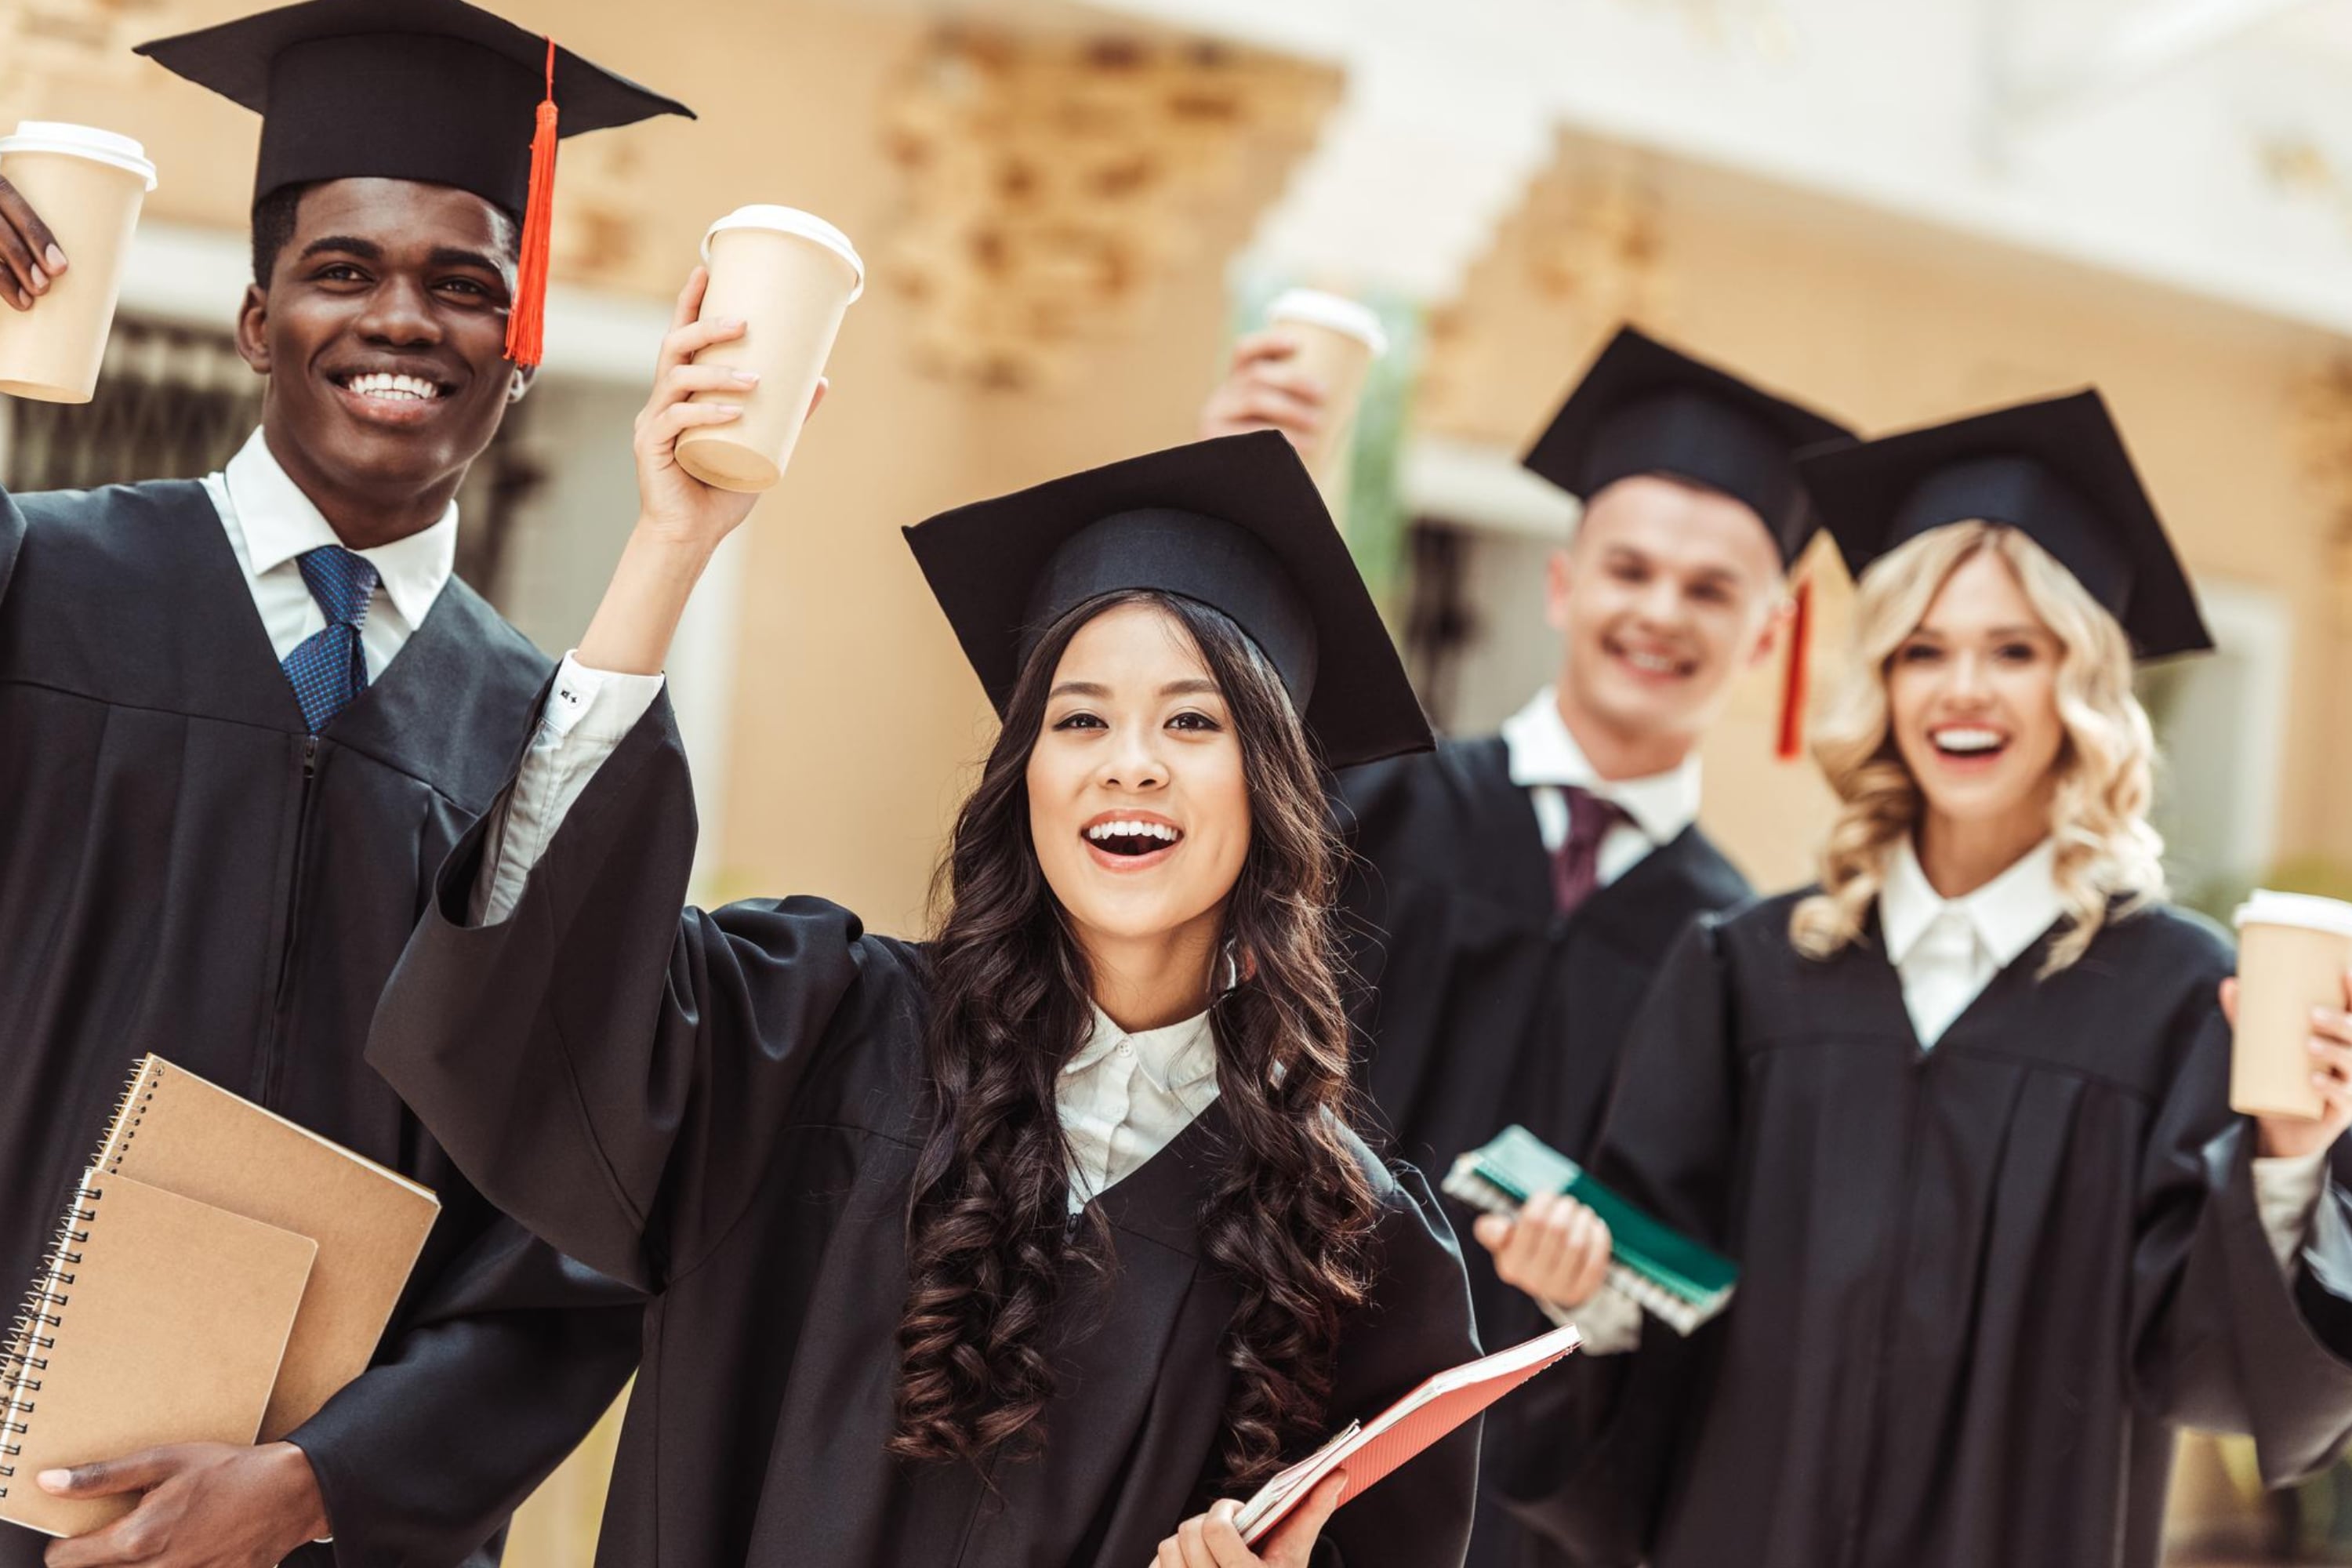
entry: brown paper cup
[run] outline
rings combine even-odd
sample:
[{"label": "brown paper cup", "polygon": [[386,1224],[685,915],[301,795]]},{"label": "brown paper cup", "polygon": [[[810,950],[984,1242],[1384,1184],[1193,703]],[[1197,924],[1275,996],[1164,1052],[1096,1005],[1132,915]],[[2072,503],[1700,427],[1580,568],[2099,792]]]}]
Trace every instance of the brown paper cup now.
[{"label": "brown paper cup", "polygon": [[1314,440],[1301,445],[1301,458],[1328,496],[1336,485],[1343,485],[1356,417],[1372,362],[1387,351],[1386,336],[1372,310],[1343,297],[1309,289],[1291,289],[1276,299],[1267,311],[1267,322],[1292,338],[1298,347],[1290,363],[1294,368],[1322,382],[1327,394],[1322,427]]},{"label": "brown paper cup", "polygon": [[2310,896],[2258,891],[2238,910],[2240,988],[2232,1058],[2231,1105],[2241,1113],[2319,1119],[2325,1108],[2312,1079],[2315,1068],[2308,1047],[2314,1007],[2342,1007],[2344,976],[2352,967],[2352,904]]},{"label": "brown paper cup", "polygon": [[0,171],[53,231],[70,265],[24,313],[0,306],[0,393],[55,403],[87,403],[94,394],[118,300],[123,268],[144,196],[155,184],[153,167],[136,141],[93,128],[53,122],[25,121],[0,142]]},{"label": "brown paper cup", "polygon": [[720,219],[705,238],[703,254],[711,276],[701,309],[702,319],[736,318],[747,323],[743,337],[706,349],[695,363],[743,367],[756,372],[761,380],[751,392],[696,393],[689,401],[739,404],[745,413],[733,423],[689,430],[677,443],[677,460],[688,472],[717,488],[750,493],[775,485],[788,462],[846,309],[863,290],[864,267],[845,235],[812,215],[779,206],[748,206]]}]

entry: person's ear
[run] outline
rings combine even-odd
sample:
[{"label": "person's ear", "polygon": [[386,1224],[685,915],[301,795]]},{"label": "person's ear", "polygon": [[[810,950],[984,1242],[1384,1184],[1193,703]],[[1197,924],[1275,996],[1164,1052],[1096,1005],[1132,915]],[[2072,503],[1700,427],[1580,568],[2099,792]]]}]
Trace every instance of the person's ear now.
[{"label": "person's ear", "polygon": [[1546,619],[1551,629],[1565,633],[1569,624],[1569,605],[1576,570],[1572,543],[1554,551],[1548,560],[1546,592]]},{"label": "person's ear", "polygon": [[238,313],[235,334],[237,353],[256,374],[266,376],[271,374],[271,359],[267,333],[268,299],[267,291],[257,284],[248,284]]},{"label": "person's ear", "polygon": [[1795,618],[1796,603],[1792,595],[1784,589],[1777,592],[1770,609],[1764,618],[1746,660],[1747,668],[1759,667],[1771,658],[1780,647],[1783,637],[1790,634]]},{"label": "person's ear", "polygon": [[539,367],[535,365],[512,365],[507,393],[507,399],[509,404],[518,403],[525,396],[535,381]]}]

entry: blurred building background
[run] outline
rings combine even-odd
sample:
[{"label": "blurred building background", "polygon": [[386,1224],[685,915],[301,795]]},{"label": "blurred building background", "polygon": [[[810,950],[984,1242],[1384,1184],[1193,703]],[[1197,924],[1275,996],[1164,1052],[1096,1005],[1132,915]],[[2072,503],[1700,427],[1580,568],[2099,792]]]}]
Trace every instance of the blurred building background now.
[{"label": "blurred building background", "polygon": [[[672,673],[702,795],[704,892],[821,891],[890,930],[918,929],[938,837],[987,736],[986,710],[896,532],[939,508],[1186,438],[1232,339],[1273,287],[1310,282],[1374,303],[1402,345],[1367,418],[1349,523],[1434,713],[1455,730],[1490,726],[1551,673],[1538,570],[1573,510],[1516,470],[1516,457],[1605,334],[1626,317],[1878,430],[2095,382],[2107,392],[2204,592],[2221,655],[2147,678],[2171,761],[2164,811],[2183,896],[2218,911],[2255,881],[2352,896],[2352,0],[499,0],[505,13],[696,105],[702,115],[566,144],[546,374],[468,486],[461,569],[550,651],[576,639],[634,512],[628,430],[674,291],[710,217],[748,200],[807,206],[857,239],[875,279],[843,330],[823,418],[704,589]],[[76,119],[140,136],[160,163],[101,397],[87,409],[0,405],[0,476],[19,489],[205,470],[250,428],[257,386],[226,343],[244,283],[253,121],[129,54],[132,41],[254,9],[254,0],[0,0],[0,118]],[[2336,1479],[2257,1502],[2242,1451],[2198,1440],[2186,1450],[2175,1525],[2181,1562],[2352,1561],[2352,1490]],[[1763,886],[1801,880],[1830,803],[1810,769],[1771,762],[1772,679],[1759,672],[1707,751],[1709,826]],[[530,1505],[509,1560],[526,1568],[586,1562],[609,1433]],[[1818,669],[1834,668],[1847,585],[1822,550]]]}]

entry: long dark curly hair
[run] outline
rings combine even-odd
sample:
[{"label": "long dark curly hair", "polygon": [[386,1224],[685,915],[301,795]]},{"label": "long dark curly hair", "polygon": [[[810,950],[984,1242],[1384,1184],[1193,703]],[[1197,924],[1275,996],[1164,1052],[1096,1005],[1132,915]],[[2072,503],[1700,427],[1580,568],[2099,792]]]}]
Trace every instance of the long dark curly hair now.
[{"label": "long dark curly hair", "polygon": [[926,1049],[935,1113],[915,1173],[908,1216],[909,1290],[899,1329],[900,1375],[891,1452],[909,1458],[978,1460],[1010,1443],[1017,1453],[1043,1440],[1042,1417],[1055,1389],[1047,1334],[1073,1256],[1099,1263],[1108,1234],[1067,1224],[1067,1147],[1055,1108],[1057,1073],[1082,1043],[1091,1017],[1088,967],[1046,882],[1031,838],[1025,774],[1063,650],[1085,622],[1119,604],[1152,605],[1189,632],[1227,703],[1244,761],[1252,819],[1251,844],[1227,906],[1227,931],[1247,978],[1213,1005],[1219,1089],[1233,1134],[1200,1223],[1206,1256],[1242,1292],[1221,1348],[1232,1377],[1217,1466],[1223,1482],[1250,1485],[1277,1469],[1286,1443],[1321,1427],[1341,1321],[1363,1299],[1377,1197],[1344,1127],[1349,1085],[1339,951],[1330,913],[1342,851],[1329,826],[1320,769],[1288,695],[1265,658],[1230,618],[1189,598],[1134,590],[1102,596],[1070,612],[1047,631],[1024,668],[980,782],[961,808],[939,878],[940,926]]}]

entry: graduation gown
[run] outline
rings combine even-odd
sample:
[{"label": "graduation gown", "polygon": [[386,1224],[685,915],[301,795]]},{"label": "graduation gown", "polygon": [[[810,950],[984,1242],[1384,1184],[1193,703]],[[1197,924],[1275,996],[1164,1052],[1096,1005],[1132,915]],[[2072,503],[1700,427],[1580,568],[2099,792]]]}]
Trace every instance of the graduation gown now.
[{"label": "graduation gown", "polygon": [[1921,1050],[1877,935],[1823,963],[1800,958],[1786,935],[1793,894],[1695,929],[1679,943],[1636,1030],[1596,1168],[1629,1198],[1736,1256],[1743,1279],[1728,1313],[1689,1342],[1646,1324],[1641,1352],[1570,1368],[1584,1427],[1562,1426],[1550,1463],[1496,1478],[1538,1525],[1571,1541],[1609,1537],[1612,1511],[1633,1505],[1624,1556],[1646,1544],[1654,1568],[1741,1563],[1766,1568],[1995,1568],[2021,1563],[2155,1565],[2177,1425],[2252,1433],[2266,1480],[2278,1485],[2326,1464],[2352,1429],[2347,1193],[2331,1184],[2290,1282],[2260,1226],[2248,1163],[2254,1129],[2226,1106],[2230,1036],[2215,995],[2233,954],[2205,922],[2162,907],[2107,924],[2078,963],[2042,980],[2047,935],[2000,974],[1929,1051]]},{"label": "graduation gown", "polygon": [[[1097,1201],[1111,1226],[1113,1258],[1102,1275],[1075,1264],[1052,1331],[1057,1381],[1041,1454],[971,1466],[891,1459],[909,1183],[926,1122],[921,1049],[929,962],[925,947],[867,933],[848,910],[806,897],[679,914],[696,834],[686,768],[665,700],[657,702],[589,783],[503,923],[465,927],[480,835],[461,848],[383,1001],[369,1055],[491,1197],[567,1253],[653,1291],[643,1369],[625,1428],[598,1560],[611,1568],[1138,1568],[1202,1500],[1230,1381],[1218,1348],[1238,1296],[1203,1257],[1195,1219],[1227,1146],[1222,1101]],[[1417,1177],[1391,1175],[1364,1154],[1382,1195],[1372,1302],[1348,1324],[1339,1353],[1331,1420],[1370,1415],[1426,1376],[1475,1354],[1461,1264],[1449,1230]],[[1317,1561],[1352,1568],[1436,1568],[1460,1563],[1475,1479],[1475,1428],[1465,1428],[1337,1514]]]},{"label": "graduation gown", "polygon": [[[1397,1152],[1439,1180],[1456,1157],[1517,1121],[1572,1157],[1586,1153],[1613,1080],[1623,1042],[1651,981],[1684,927],[1700,914],[1727,908],[1749,896],[1748,884],[1695,826],[1652,852],[1562,920],[1556,914],[1549,860],[1527,788],[1512,782],[1506,742],[1496,736],[1444,742],[1437,752],[1342,773],[1340,821],[1359,858],[1348,901],[1356,970],[1364,983],[1355,1001],[1360,1047],[1377,1121]],[[1498,1349],[1551,1327],[1531,1300],[1499,1281],[1483,1247],[1465,1248],[1482,1342]],[[1483,1568],[1562,1561],[1490,1500],[1481,1509],[1471,1561]],[[1549,1392],[1538,1384],[1495,1409],[1486,1426],[1489,1468],[1517,1442],[1519,1425]]]},{"label": "graduation gown", "polygon": [[[293,1436],[311,1459],[337,1531],[337,1546],[298,1552],[297,1563],[487,1565],[511,1508],[578,1440],[618,1391],[635,1357],[638,1304],[495,1214],[361,1058],[368,1020],[444,853],[490,799],[524,739],[549,662],[455,579],[383,675],[319,736],[310,736],[213,504],[198,483],[173,482],[0,499],[0,1278],[13,1292],[29,1281],[139,1056],[152,1051],[436,1189],[445,1206],[372,1369]],[[0,1526],[0,1565],[37,1563],[46,1538]]]}]

